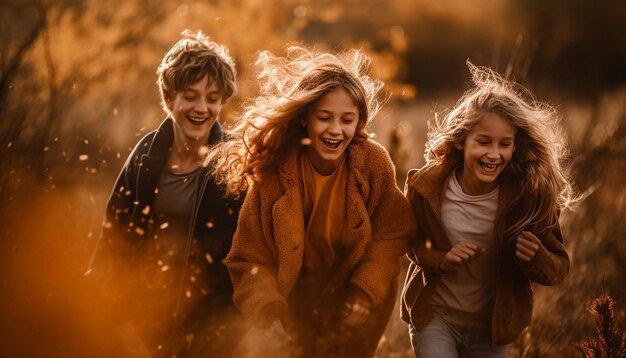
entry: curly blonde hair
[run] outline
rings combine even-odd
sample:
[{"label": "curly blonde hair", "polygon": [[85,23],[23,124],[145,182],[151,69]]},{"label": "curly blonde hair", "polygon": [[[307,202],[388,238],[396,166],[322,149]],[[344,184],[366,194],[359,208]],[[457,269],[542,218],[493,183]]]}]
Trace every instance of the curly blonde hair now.
[{"label": "curly blonde hair", "polygon": [[435,120],[429,124],[429,130],[425,153],[426,165],[439,165],[452,160],[463,163],[463,153],[455,145],[463,144],[471,129],[487,114],[497,114],[516,128],[516,134],[514,139],[515,149],[513,156],[502,175],[519,180],[522,192],[516,200],[524,208],[525,213],[507,230],[507,234],[514,235],[531,226],[538,224],[547,230],[558,222],[558,212],[562,209],[570,206],[577,200],[570,181],[566,173],[566,160],[567,156],[566,139],[559,124],[560,118],[553,107],[537,100],[531,92],[519,84],[507,80],[488,68],[475,66],[468,61],[473,87],[465,93],[450,112],[443,117],[435,116]]},{"label": "curly blonde hair", "polygon": [[367,75],[371,60],[359,50],[351,50],[338,55],[327,53],[318,53],[295,45],[288,48],[286,57],[276,56],[268,51],[261,52],[256,64],[260,69],[259,76],[261,94],[247,106],[241,120],[229,134],[232,139],[215,146],[209,153],[205,163],[214,162],[214,174],[218,183],[225,183],[228,194],[237,196],[253,182],[258,182],[263,176],[276,170],[288,154],[300,147],[303,139],[307,136],[306,130],[300,123],[305,117],[312,106],[323,94],[338,88],[345,89],[358,109],[359,117],[355,135],[352,143],[360,143],[368,138],[367,126],[380,110],[381,102],[377,95],[383,83],[372,79]]},{"label": "curly blonde hair", "polygon": [[160,90],[162,106],[166,112],[169,112],[166,105],[166,100],[172,100],[175,93],[185,90],[189,85],[198,82],[207,74],[209,79],[209,84],[216,80],[222,95],[223,103],[237,92],[235,63],[226,47],[213,41],[201,31],[192,31],[188,29],[182,32],[182,38],[176,42],[163,58],[157,70],[157,84]]}]

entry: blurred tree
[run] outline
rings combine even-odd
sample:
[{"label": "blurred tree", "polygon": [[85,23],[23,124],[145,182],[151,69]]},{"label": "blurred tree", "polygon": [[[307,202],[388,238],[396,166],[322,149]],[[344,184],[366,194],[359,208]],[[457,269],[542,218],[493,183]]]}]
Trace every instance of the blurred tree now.
[{"label": "blurred tree", "polygon": [[[5,119],[1,125],[1,152],[0,163],[5,170],[0,173],[3,192],[10,184],[11,174],[17,170],[32,169],[39,178],[47,177],[49,165],[56,166],[66,161],[68,153],[58,146],[62,124],[58,120],[64,117],[95,87],[109,79],[111,67],[120,66],[119,62],[106,57],[112,52],[131,55],[117,57],[124,68],[133,72],[141,72],[141,64],[132,50],[139,50],[138,45],[145,31],[159,24],[162,12],[152,11],[149,17],[140,15],[146,2],[119,2],[118,6],[79,1],[35,1],[28,3],[1,2],[3,20],[2,63],[2,72],[0,92],[0,115]],[[120,91],[115,91],[125,81],[121,80],[118,85],[110,87],[112,99],[120,95]],[[97,110],[81,114],[88,116],[98,112]]]},{"label": "blurred tree", "polygon": [[[537,289],[538,317],[533,332],[540,332],[541,342],[565,347],[582,335],[585,289],[596,293],[604,273],[609,287],[619,287],[626,272],[621,262],[626,259],[626,227],[622,218],[626,203],[623,174],[626,170],[625,92],[615,90],[626,83],[626,49],[621,38],[626,26],[626,3],[616,1],[522,0],[318,0],[210,0],[206,1],[118,0],[0,0],[0,209],[9,207],[4,200],[37,186],[52,190],[57,186],[78,192],[71,200],[84,200],[92,194],[91,203],[105,197],[131,146],[164,117],[155,83],[155,70],[163,54],[185,28],[200,29],[219,42],[228,45],[238,64],[240,92],[224,109],[221,119],[228,124],[257,91],[254,64],[257,51],[270,50],[281,55],[287,43],[297,41],[323,49],[363,48],[372,58],[373,76],[386,82],[392,105],[401,105],[404,119],[415,128],[407,144],[413,154],[421,150],[423,142],[417,142],[418,135],[425,135],[430,110],[417,110],[409,104],[459,97],[469,76],[464,61],[489,66],[526,84],[542,98],[564,98],[566,104],[576,101],[578,108],[566,120],[575,157],[572,173],[580,189],[588,194],[576,212],[564,215],[564,229],[572,255],[572,272],[562,287],[547,294]],[[617,288],[613,293],[619,302],[626,302],[626,291]],[[80,221],[99,216],[101,212],[82,212]],[[88,193],[86,183],[97,183],[101,192]],[[389,146],[401,160],[400,144]],[[404,331],[397,335],[404,340],[410,353]],[[615,93],[609,107],[605,97]],[[57,229],[50,220],[48,232]],[[16,236],[11,242],[28,241]],[[399,137],[389,137],[390,144]]]},{"label": "blurred tree", "polygon": [[[361,1],[311,3],[298,0],[287,0],[273,8],[258,0],[218,1],[189,3],[181,1],[168,2],[144,0],[130,1],[38,0],[24,3],[2,2],[3,35],[0,47],[1,65],[0,114],[7,119],[0,124],[0,165],[5,168],[0,175],[3,191],[10,186],[24,185],[24,178],[14,173],[25,170],[40,179],[75,182],[75,172],[95,173],[124,158],[129,147],[150,128],[154,128],[163,115],[159,107],[154,72],[163,53],[185,28],[201,29],[217,40],[229,46],[238,63],[240,94],[224,111],[222,119],[228,122],[228,114],[256,92],[255,72],[249,68],[257,51],[267,49],[279,53],[284,51],[286,43],[297,40],[338,50],[342,47],[364,47],[374,57],[374,74],[392,86],[400,75],[403,46],[402,28],[386,29],[384,35],[368,40],[369,30],[357,35],[351,28],[372,28],[366,24],[360,24],[370,6],[381,9],[385,6],[381,1],[366,5]],[[335,40],[331,33],[314,35],[319,30],[339,23],[345,26],[331,28],[344,34]],[[404,93],[413,93],[409,87]]]},{"label": "blurred tree", "polygon": [[3,192],[6,187],[12,160],[14,151],[22,148],[14,140],[19,133],[26,117],[25,112],[14,110],[22,106],[18,103],[13,103],[8,101],[9,94],[16,92],[12,81],[21,73],[29,70],[21,68],[25,57],[35,44],[47,27],[46,10],[40,2],[24,3],[1,2],[0,7],[0,30],[2,34],[0,38],[0,118],[5,118],[0,123],[0,167],[5,169],[0,172],[0,199],[3,199]]},{"label": "blurred tree", "polygon": [[626,47],[622,46],[623,40],[622,35],[626,29],[626,2],[603,0],[593,2],[580,0],[574,1],[560,0],[552,1],[530,0],[513,0],[508,13],[512,16],[518,16],[528,30],[529,36],[539,42],[535,63],[530,74],[534,83],[546,83],[581,97],[594,98],[602,91],[611,90],[626,83]]}]

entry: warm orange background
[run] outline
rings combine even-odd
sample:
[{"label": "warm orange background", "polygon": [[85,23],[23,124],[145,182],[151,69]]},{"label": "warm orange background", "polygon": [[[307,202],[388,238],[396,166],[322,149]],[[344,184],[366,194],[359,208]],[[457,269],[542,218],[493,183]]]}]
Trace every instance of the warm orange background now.
[{"label": "warm orange background", "polygon": [[[283,53],[287,43],[296,42],[326,50],[362,48],[372,57],[373,76],[386,82],[388,104],[372,129],[396,160],[400,184],[408,168],[421,165],[427,124],[433,113],[451,107],[466,87],[469,77],[465,62],[489,66],[520,81],[559,109],[572,151],[572,177],[584,198],[576,211],[564,213],[562,222],[572,263],[570,276],[556,288],[536,287],[535,319],[529,331],[517,342],[510,356],[572,356],[592,324],[585,305],[604,290],[617,299],[618,320],[624,324],[626,231],[624,222],[626,157],[626,42],[626,3],[614,1],[466,0],[282,0],[144,1],[16,0],[0,3],[0,356],[107,356],[105,348],[100,346],[101,324],[108,313],[95,305],[91,290],[82,277],[97,239],[103,210],[111,186],[132,145],[163,119],[155,81],[158,61],[185,28],[200,29],[229,47],[238,64],[240,92],[226,107],[221,120],[231,124],[243,104],[256,93],[254,59],[259,49]],[[394,316],[380,348],[380,357],[411,357],[406,327]]]}]

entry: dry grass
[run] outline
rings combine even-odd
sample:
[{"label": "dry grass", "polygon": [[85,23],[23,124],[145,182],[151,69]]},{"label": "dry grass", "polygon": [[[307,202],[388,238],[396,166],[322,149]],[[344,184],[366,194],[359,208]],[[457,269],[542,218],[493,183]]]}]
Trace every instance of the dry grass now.
[{"label": "dry grass", "polygon": [[603,293],[602,295],[592,300],[589,306],[589,311],[593,317],[594,321],[594,328],[593,333],[586,338],[578,347],[581,357],[586,358],[599,358],[626,357],[626,333],[618,327],[618,321],[615,309],[616,302],[610,295]]}]

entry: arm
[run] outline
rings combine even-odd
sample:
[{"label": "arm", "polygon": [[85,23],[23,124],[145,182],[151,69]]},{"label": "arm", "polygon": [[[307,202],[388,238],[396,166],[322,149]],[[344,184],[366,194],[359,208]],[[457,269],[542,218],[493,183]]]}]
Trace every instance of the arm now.
[{"label": "arm", "polygon": [[410,185],[413,176],[415,172],[409,174],[407,181],[407,191],[406,196],[412,208],[414,217],[417,223],[417,233],[409,242],[410,250],[409,248],[408,258],[423,269],[427,271],[440,273],[439,266],[446,254],[446,251],[440,251],[433,248],[432,239],[425,230],[429,226],[427,222],[427,204],[424,198],[416,192],[414,188]]},{"label": "arm", "polygon": [[351,283],[368,295],[373,305],[378,305],[384,300],[392,283],[397,279],[400,269],[399,258],[407,252],[407,240],[415,233],[415,222],[411,212],[409,204],[398,188],[395,182],[395,170],[388,156],[385,152],[383,165],[372,165],[372,168],[376,168],[373,174],[371,195],[367,204],[370,213],[371,231],[371,237],[364,254],[351,279]]},{"label": "arm", "polygon": [[554,227],[544,236],[540,238],[530,232],[525,231],[517,238],[515,260],[518,265],[529,279],[540,284],[550,286],[560,283],[566,276],[569,270],[569,257],[563,244],[563,237],[558,220]]},{"label": "arm", "polygon": [[[441,227],[441,225],[428,225],[428,216],[431,220],[435,220],[426,204],[425,200],[416,192],[412,186],[409,186],[407,196],[412,206],[418,225],[418,235],[415,236],[415,240],[411,242],[411,248],[408,257],[423,269],[439,274],[448,274],[471,262],[486,251],[486,249],[465,241],[461,241],[452,246],[448,243],[441,242],[437,246],[432,241],[427,245],[428,235],[420,229],[429,227],[433,230],[437,230],[437,226]],[[434,246],[440,247],[443,245],[449,249],[446,251],[435,250]],[[443,237],[443,231],[439,236]]]},{"label": "arm", "polygon": [[265,328],[275,320],[280,319],[286,314],[287,304],[285,297],[279,293],[277,280],[278,270],[278,260],[273,240],[263,226],[264,215],[271,215],[271,210],[262,211],[262,202],[260,196],[260,185],[253,185],[248,192],[240,213],[237,230],[233,239],[232,247],[225,261],[230,274],[234,289],[234,302],[241,312],[258,327]]},{"label": "arm", "polygon": [[105,209],[104,217],[100,235],[90,261],[88,269],[85,275],[91,288],[97,292],[96,298],[104,311],[108,312],[106,324],[112,331],[114,341],[124,352],[137,352],[138,356],[148,356],[148,351],[129,319],[125,293],[129,279],[124,264],[132,259],[128,252],[129,246],[125,239],[132,213],[134,196],[134,184],[136,180],[135,162],[136,156],[133,152],[126,161],[114,185]]},{"label": "arm", "polygon": [[134,164],[136,157],[134,153],[129,156],[120,173],[113,188],[105,209],[105,212],[100,236],[90,262],[89,267],[85,275],[98,277],[97,280],[104,280],[112,274],[114,260],[124,254],[125,243],[123,239],[130,223],[133,207],[134,189],[134,184],[136,181],[136,172],[134,169]]}]

